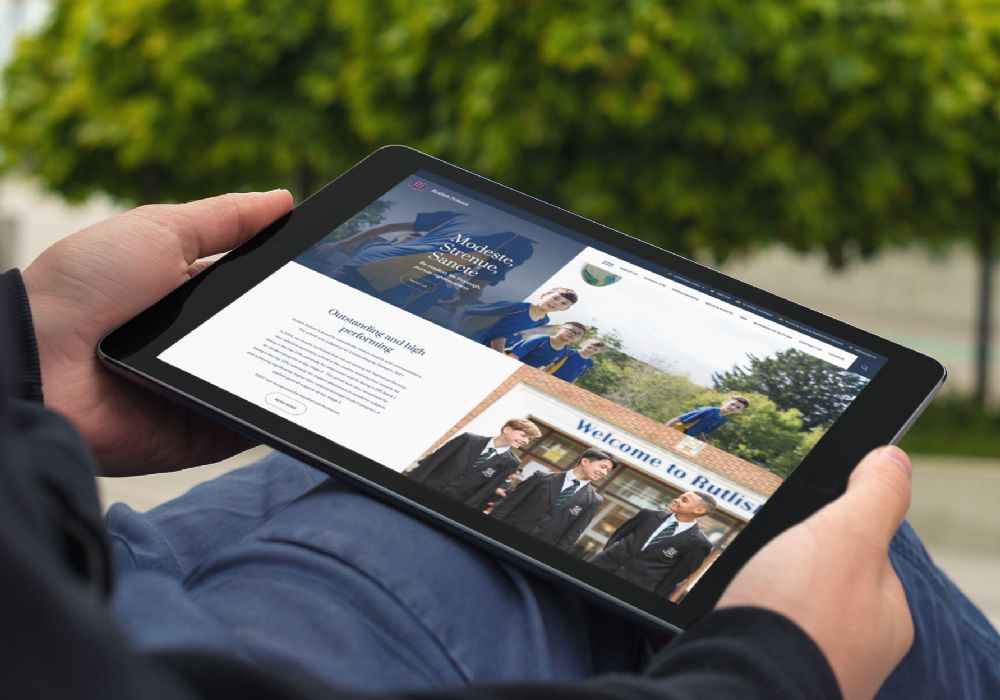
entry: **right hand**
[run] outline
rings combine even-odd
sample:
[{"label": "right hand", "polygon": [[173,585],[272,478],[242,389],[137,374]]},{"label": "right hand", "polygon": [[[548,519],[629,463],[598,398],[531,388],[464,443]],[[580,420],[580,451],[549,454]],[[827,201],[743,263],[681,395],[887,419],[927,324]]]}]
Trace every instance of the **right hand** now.
[{"label": "right hand", "polygon": [[721,598],[717,607],[748,606],[768,608],[786,616],[811,636],[829,661],[845,699],[872,698],[912,645],[914,630],[905,594],[888,558],[888,547],[910,504],[912,464],[904,451],[891,445],[871,452],[853,471],[845,494],[765,546],[740,571]]}]

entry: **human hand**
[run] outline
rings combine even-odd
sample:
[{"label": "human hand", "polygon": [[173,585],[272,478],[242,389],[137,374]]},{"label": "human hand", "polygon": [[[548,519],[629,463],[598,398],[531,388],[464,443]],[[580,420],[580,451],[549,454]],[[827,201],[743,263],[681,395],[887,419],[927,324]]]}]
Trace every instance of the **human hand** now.
[{"label": "human hand", "polygon": [[230,194],[180,205],[154,205],[140,207],[96,224],[62,240],[45,250],[23,273],[36,333],[46,405],[65,415],[87,441],[106,475],[122,476],[178,469],[220,460],[252,445],[243,437],[195,415],[106,370],[100,363],[94,349],[104,334],[141,312],[208,265],[202,258],[230,250],[245,241],[290,209],[293,199],[285,189],[265,193]]},{"label": "human hand", "polygon": [[812,637],[829,661],[846,699],[871,698],[910,648],[913,640],[913,625],[903,588],[888,559],[888,547],[909,506],[912,465],[906,454],[897,447],[884,447],[871,452],[853,471],[845,494],[806,520],[777,537],[758,552],[735,577],[718,603],[718,607],[749,606],[768,608],[788,617]]}]

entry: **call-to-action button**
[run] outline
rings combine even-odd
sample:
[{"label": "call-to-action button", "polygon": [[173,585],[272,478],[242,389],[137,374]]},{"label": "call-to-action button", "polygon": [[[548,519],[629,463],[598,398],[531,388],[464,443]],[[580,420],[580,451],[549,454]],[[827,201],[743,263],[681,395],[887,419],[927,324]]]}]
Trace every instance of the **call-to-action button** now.
[{"label": "call-to-action button", "polygon": [[272,392],[265,397],[265,402],[270,405],[283,411],[293,415],[302,415],[306,410],[306,405],[302,402],[277,392]]},{"label": "call-to-action button", "polygon": [[400,281],[407,286],[421,291],[428,292],[432,290],[437,286],[433,283],[428,281],[422,277],[413,276],[412,274],[406,274],[401,276]]}]

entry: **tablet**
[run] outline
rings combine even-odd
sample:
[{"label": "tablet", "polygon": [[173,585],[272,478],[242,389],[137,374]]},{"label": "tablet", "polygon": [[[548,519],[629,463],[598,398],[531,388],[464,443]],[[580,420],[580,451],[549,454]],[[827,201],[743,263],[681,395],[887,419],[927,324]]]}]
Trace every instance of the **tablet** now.
[{"label": "tablet", "polygon": [[898,439],[945,380],[944,367],[930,358],[412,149],[392,145],[373,154],[242,246],[102,341],[100,355],[112,367],[295,457],[364,488],[499,553],[566,582],[646,622],[682,630],[710,608],[741,565],[766,542],[843,492],[850,470],[869,449]]}]

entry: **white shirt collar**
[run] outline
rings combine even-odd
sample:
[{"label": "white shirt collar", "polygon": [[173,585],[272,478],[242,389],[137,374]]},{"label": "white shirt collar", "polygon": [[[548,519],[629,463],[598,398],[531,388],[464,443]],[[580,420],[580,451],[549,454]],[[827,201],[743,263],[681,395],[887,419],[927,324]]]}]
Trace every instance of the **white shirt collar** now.
[{"label": "white shirt collar", "polygon": [[674,536],[678,535],[696,525],[698,520],[684,522],[677,520],[675,516],[671,513],[661,524],[660,526],[656,528],[643,545],[642,549],[645,549],[656,536],[672,522],[676,522],[677,527],[674,533]]},{"label": "white shirt collar", "polygon": [[485,453],[487,449],[491,449],[498,454],[501,454],[509,451],[510,447],[511,446],[495,447],[493,437],[488,442],[484,448],[482,452]]},{"label": "white shirt collar", "polygon": [[590,483],[590,481],[581,479],[574,474],[572,469],[565,471],[565,474],[563,484],[561,490],[566,488],[572,481],[576,481],[578,485],[578,489],[581,487]]}]

